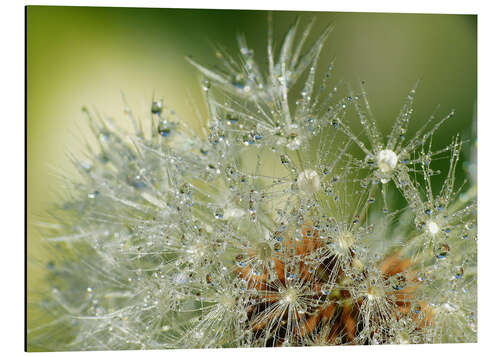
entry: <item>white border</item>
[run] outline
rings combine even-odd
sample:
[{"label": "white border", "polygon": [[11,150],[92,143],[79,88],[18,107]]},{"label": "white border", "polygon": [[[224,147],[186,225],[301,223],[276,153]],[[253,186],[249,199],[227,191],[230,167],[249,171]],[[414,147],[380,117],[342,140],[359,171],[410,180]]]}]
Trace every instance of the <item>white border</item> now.
[{"label": "white border", "polygon": [[[498,194],[500,149],[499,142],[499,78],[498,74],[499,54],[497,32],[499,32],[498,9],[494,1],[430,1],[424,0],[407,2],[397,1],[322,1],[310,0],[306,2],[292,1],[269,1],[253,0],[249,2],[213,0],[208,1],[155,1],[151,0],[137,1],[27,1],[29,5],[59,5],[200,8],[300,10],[368,12],[454,13],[465,14],[479,14],[478,26],[479,64],[478,78],[479,90],[478,96],[479,176],[479,344],[445,345],[357,347],[320,348],[306,351],[302,348],[281,349],[201,350],[183,350],[136,352],[94,352],[90,356],[105,356],[126,354],[130,356],[154,355],[185,356],[203,354],[207,356],[264,354],[293,355],[301,353],[353,355],[388,356],[396,355],[415,356],[425,354],[440,354],[457,356],[478,354],[493,355],[492,350],[498,350],[499,309],[500,253],[497,210],[500,199]],[[24,120],[23,115],[24,99],[24,11],[22,2],[4,1],[0,13],[1,82],[1,168],[2,206],[1,210],[2,240],[4,246],[1,250],[1,307],[2,315],[0,330],[2,344],[0,348],[5,355],[21,355],[24,345],[24,241],[23,237],[24,217],[24,175]],[[75,355],[75,353],[58,353],[57,356]]]},{"label": "white border", "polygon": [[335,1],[313,0],[304,1],[288,0],[274,0],[270,1],[260,0],[245,1],[231,0],[211,0],[207,1],[193,0],[145,0],[141,1],[133,0],[124,1],[116,0],[90,0],[86,1],[70,0],[53,0],[51,1],[27,1],[26,3],[32,5],[71,5],[96,6],[149,7],[181,8],[218,9],[276,10],[290,10],[331,11],[362,12],[385,12],[444,13],[475,14],[481,7],[481,1],[465,1],[461,0],[449,1],[422,0],[409,2],[393,0],[380,0],[376,1],[370,0]]}]

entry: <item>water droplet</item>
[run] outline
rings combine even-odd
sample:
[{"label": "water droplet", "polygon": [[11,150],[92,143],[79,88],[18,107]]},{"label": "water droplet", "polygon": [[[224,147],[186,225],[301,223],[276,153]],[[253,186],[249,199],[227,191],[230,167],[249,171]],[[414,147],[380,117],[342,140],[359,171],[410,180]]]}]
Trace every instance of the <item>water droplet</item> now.
[{"label": "water droplet", "polygon": [[87,194],[89,195],[87,195],[89,199],[93,199],[97,197],[99,195],[99,191],[95,191],[93,192]]},{"label": "water droplet", "polygon": [[427,229],[430,234],[433,235],[437,234],[439,231],[440,230],[438,224],[433,221],[429,221],[427,224]]},{"label": "water droplet", "polygon": [[237,88],[246,92],[250,91],[250,87],[247,85],[246,81],[243,76],[244,75],[238,75],[234,76],[231,82],[232,85]]},{"label": "water droplet", "polygon": [[254,56],[254,51],[251,49],[245,47],[241,47],[240,50],[241,54],[246,58],[249,59]]},{"label": "water droplet", "polygon": [[234,125],[238,123],[238,118],[231,116],[233,115],[228,114],[226,115],[227,125]]},{"label": "water droplet", "polygon": [[271,247],[266,243],[264,242],[260,243],[259,243],[257,247],[258,254],[261,260],[266,260],[270,258],[272,253]]},{"label": "water droplet", "polygon": [[244,260],[244,256],[243,254],[239,254],[235,257],[235,261],[238,266],[242,267],[246,266],[246,262]]},{"label": "water droplet", "polygon": [[217,208],[215,211],[214,216],[215,214],[215,218],[220,219],[222,219],[224,215],[224,210],[221,208]]},{"label": "water droplet", "polygon": [[398,157],[396,153],[394,151],[387,149],[380,151],[377,155],[377,159],[376,159],[379,170],[384,174],[390,174],[394,170],[396,166],[398,161]]},{"label": "water droplet", "polygon": [[170,136],[175,127],[175,123],[171,122],[167,120],[164,119],[160,121],[158,125],[158,132],[161,136],[166,137]]},{"label": "water droplet", "polygon": [[191,195],[192,193],[192,191],[190,185],[186,183],[182,183],[179,188],[179,192],[182,194]]},{"label": "water droplet", "polygon": [[374,155],[367,155],[365,158],[365,163],[369,166],[374,166],[376,165],[376,161],[374,157],[372,156]]},{"label": "water droplet", "polygon": [[202,83],[202,90],[204,91],[208,91],[211,87],[211,82],[207,79],[205,79]]},{"label": "water droplet", "polygon": [[396,274],[398,275],[394,275],[391,279],[391,284],[394,290],[402,290],[406,285],[407,280],[406,280],[405,276],[401,274]]},{"label": "water droplet", "polygon": [[307,169],[299,174],[297,181],[298,188],[303,192],[309,194],[313,194],[317,192],[321,189],[321,182],[319,176],[316,171]]},{"label": "water droplet", "polygon": [[288,144],[285,146],[289,149],[293,151],[298,150],[300,147],[302,143],[302,141],[296,136],[298,135],[293,133],[288,137],[289,140]]},{"label": "water droplet", "polygon": [[207,274],[206,277],[206,282],[211,285],[215,284],[213,283],[213,279],[211,275],[212,274]]},{"label": "water droplet", "polygon": [[107,142],[109,139],[110,133],[106,131],[102,131],[99,133],[99,137],[100,141],[105,142]]},{"label": "water droplet", "polygon": [[173,275],[172,280],[174,284],[184,284],[188,282],[188,277],[185,273],[181,272]]},{"label": "water droplet", "polygon": [[431,159],[430,155],[426,154],[427,155],[423,155],[421,159],[422,163],[426,166],[429,166],[431,162],[432,159]]},{"label": "water droplet", "polygon": [[463,267],[459,266],[457,266],[456,268],[455,266],[454,278],[457,279],[461,278],[463,275],[464,271]]},{"label": "water droplet", "polygon": [[442,243],[438,248],[436,251],[436,258],[440,259],[444,259],[448,255],[450,251],[450,247],[445,243]]},{"label": "water droplet", "polygon": [[284,165],[288,165],[290,163],[290,159],[287,154],[282,154],[280,157],[281,163]]},{"label": "water droplet", "polygon": [[243,142],[245,146],[251,145],[255,143],[254,138],[251,134],[247,134],[243,135]]},{"label": "water droplet", "polygon": [[154,114],[161,114],[161,113],[163,110],[163,101],[161,100],[157,100],[159,101],[153,101],[151,107],[151,112]]},{"label": "water droplet", "polygon": [[47,269],[50,270],[54,270],[55,268],[55,263],[53,261],[49,261],[47,264]]}]

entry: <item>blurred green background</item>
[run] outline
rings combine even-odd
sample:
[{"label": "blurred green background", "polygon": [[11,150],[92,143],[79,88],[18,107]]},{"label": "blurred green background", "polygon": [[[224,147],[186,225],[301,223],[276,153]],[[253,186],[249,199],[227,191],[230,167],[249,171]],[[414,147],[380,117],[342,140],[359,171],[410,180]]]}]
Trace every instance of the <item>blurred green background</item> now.
[{"label": "blurred green background", "polygon": [[[27,66],[28,252],[29,262],[42,259],[39,233],[34,225],[57,197],[58,184],[54,177],[55,171],[72,172],[67,154],[81,152],[83,139],[88,133],[81,107],[85,105],[103,114],[125,120],[121,91],[125,94],[129,105],[136,115],[146,119],[153,94],[165,99],[166,106],[188,121],[194,122],[192,105],[202,105],[198,74],[184,58],[191,55],[197,62],[210,65],[216,63],[213,45],[220,44],[236,55],[236,33],[244,33],[250,46],[264,65],[268,11],[187,10],[167,9],[28,6],[27,11]],[[295,12],[273,12],[274,40],[279,43],[289,26],[299,17],[306,22],[314,17],[317,23],[310,38],[314,39],[328,24],[334,24],[335,28],[324,49],[319,72],[335,57],[334,79],[349,82],[356,89],[360,80],[366,80],[371,105],[383,131],[387,133],[408,92],[418,79],[422,79],[416,98],[413,128],[418,127],[432,112],[437,104],[442,105],[438,115],[445,116],[452,108],[456,110],[455,118],[444,125],[435,138],[437,144],[447,145],[457,131],[472,139],[477,86],[477,17],[472,15],[451,15]],[[28,277],[29,290],[41,288],[43,269],[37,264],[29,264]]]}]

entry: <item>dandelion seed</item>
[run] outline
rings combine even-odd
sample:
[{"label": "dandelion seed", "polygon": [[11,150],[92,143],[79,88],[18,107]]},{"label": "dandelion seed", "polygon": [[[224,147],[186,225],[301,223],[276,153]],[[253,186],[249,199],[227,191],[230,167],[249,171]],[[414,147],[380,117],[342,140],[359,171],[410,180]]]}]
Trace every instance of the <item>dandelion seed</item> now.
[{"label": "dandelion seed", "polygon": [[440,120],[436,121],[434,112],[430,117],[421,127],[412,139],[406,140],[405,134],[414,111],[413,104],[418,83],[412,88],[394,124],[391,132],[383,143],[382,136],[377,127],[375,118],[368,100],[364,82],[361,85],[361,95],[354,99],[348,96],[348,101],[353,103],[357,116],[368,139],[368,144],[361,140],[359,135],[354,133],[348,124],[342,118],[338,119],[340,129],[362,150],[365,156],[364,160],[351,159],[351,165],[369,171],[372,178],[385,184],[396,178],[396,184],[402,180],[401,176],[412,170],[412,165],[423,163],[428,166],[432,157],[450,150],[447,148],[423,155],[416,150],[429,142],[434,134],[444,122],[454,116],[453,111]]}]

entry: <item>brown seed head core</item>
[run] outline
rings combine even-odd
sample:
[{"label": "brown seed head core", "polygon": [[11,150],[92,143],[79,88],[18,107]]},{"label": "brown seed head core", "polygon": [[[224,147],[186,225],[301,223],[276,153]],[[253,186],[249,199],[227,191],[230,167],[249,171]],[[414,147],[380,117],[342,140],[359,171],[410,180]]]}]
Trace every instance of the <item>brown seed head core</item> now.
[{"label": "brown seed head core", "polygon": [[[307,258],[315,258],[314,253],[325,246],[316,230],[304,225],[302,232],[302,239],[283,239],[281,253],[274,257],[270,248],[267,244],[258,247],[252,255],[258,255],[260,259],[267,259],[272,263],[259,274],[255,274],[250,266],[240,267],[235,271],[247,284],[251,297],[247,306],[248,322],[253,332],[253,338],[264,342],[266,346],[326,344],[330,345],[367,343],[360,337],[367,324],[378,327],[370,329],[370,334],[379,333],[383,342],[387,340],[385,324],[390,317],[398,320],[402,317],[409,317],[415,321],[420,329],[431,323],[431,314],[425,303],[419,302],[417,311],[413,309],[410,301],[417,284],[407,285],[408,280],[417,281],[410,275],[411,260],[402,258],[395,254],[384,259],[379,266],[382,284],[369,285],[364,294],[353,294],[352,287],[357,285],[342,269],[332,272],[330,267],[335,266],[335,257],[329,257],[317,263],[312,270]],[[350,268],[357,272],[362,282],[369,281],[368,273],[351,248],[354,243],[354,235],[349,231],[339,234],[339,247],[350,252],[351,259]],[[385,302],[384,314],[371,314],[368,320],[361,310],[362,305],[378,299]],[[393,289],[383,289],[393,283]]]}]

